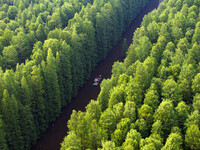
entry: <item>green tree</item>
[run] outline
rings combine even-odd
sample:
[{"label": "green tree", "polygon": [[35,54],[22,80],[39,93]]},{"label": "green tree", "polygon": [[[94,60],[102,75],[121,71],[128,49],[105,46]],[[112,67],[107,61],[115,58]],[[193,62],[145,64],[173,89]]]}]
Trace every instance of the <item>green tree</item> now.
[{"label": "green tree", "polygon": [[200,93],[200,84],[199,86],[200,80],[200,73],[198,73],[194,78],[192,81],[192,89],[194,93],[195,94]]},{"label": "green tree", "polygon": [[35,32],[36,37],[38,41],[42,41],[43,42],[46,38],[47,34],[46,36],[46,30],[43,24],[39,24],[37,30]]},{"label": "green tree", "polygon": [[[126,67],[131,65],[133,63],[137,61],[137,60],[141,61],[142,60],[138,59],[138,54],[136,53],[136,49],[139,44],[139,41],[138,40],[142,37],[144,38],[142,39],[146,42],[147,42],[146,45],[143,43],[142,42],[142,40],[140,40],[140,44],[142,44],[143,44],[144,48],[142,52],[141,50],[141,56],[144,50],[146,53],[146,51],[151,49],[152,48],[147,46],[150,46],[148,44],[152,45],[149,43],[149,39],[148,38],[143,35],[145,35],[145,31],[144,27],[140,27],[142,28],[139,28],[135,31],[133,39],[133,43],[129,46],[129,48],[127,52],[127,56],[124,62]],[[144,58],[148,57],[146,55],[147,55],[145,52],[143,55],[145,54],[145,56],[142,57],[146,57]],[[140,50],[138,47],[138,52],[140,52]],[[145,45],[146,47],[147,45],[146,49],[145,50]],[[148,40],[148,43],[147,41],[144,40]]]},{"label": "green tree", "polygon": [[140,119],[144,119],[146,121],[148,129],[152,129],[151,128],[153,121],[153,109],[149,106],[145,104],[143,104],[138,110],[138,118]]},{"label": "green tree", "polygon": [[151,133],[153,134],[157,134],[161,136],[162,138],[163,134],[162,127],[162,122],[160,120],[156,120],[153,124],[152,126]]},{"label": "green tree", "polygon": [[[162,23],[162,25],[161,25],[159,34],[160,36],[164,36],[165,37],[167,42],[170,42],[172,37],[171,38],[170,32],[170,28],[168,24],[166,23]],[[168,19],[168,14],[165,15],[167,16],[163,16],[162,14],[159,16],[163,18],[161,19],[165,19],[163,20]],[[166,11],[167,13],[167,10]]]},{"label": "green tree", "polygon": [[20,11],[23,11],[25,8],[25,6],[22,0],[20,0],[19,5],[18,7]]},{"label": "green tree", "polygon": [[44,85],[44,80],[41,74],[41,68],[39,65],[38,67],[34,65],[32,68],[31,77],[32,88],[31,103],[31,109],[34,119],[34,123],[36,127],[37,132],[37,136],[38,135],[43,132],[44,132],[45,128],[46,128],[47,120],[45,120],[45,115],[47,112],[45,111],[45,107],[44,90],[43,83]]},{"label": "green tree", "polygon": [[63,142],[61,144],[61,150],[69,150],[67,149],[71,150],[69,149],[77,150],[81,150],[81,144],[80,140],[75,133],[76,132],[70,131],[72,132],[69,132],[68,136],[65,137]]},{"label": "green tree", "polygon": [[198,110],[200,113],[200,94],[196,94],[193,99],[193,106],[194,110]]},{"label": "green tree", "polygon": [[141,61],[142,62],[144,61],[149,54],[152,47],[152,45],[149,38],[146,36],[144,36],[139,39],[138,40],[139,43],[134,50],[135,51],[136,59]]},{"label": "green tree", "polygon": [[161,43],[157,43],[157,44],[153,46],[151,52],[150,53],[150,57],[154,57],[156,59],[157,63],[160,63],[161,60],[162,50],[163,52],[162,48],[162,44]]},{"label": "green tree", "polygon": [[102,143],[102,149],[99,150],[118,150],[118,148],[116,147],[114,142],[110,141],[106,141]]},{"label": "green tree", "polygon": [[177,44],[180,39],[184,37],[183,34],[182,28],[180,28],[176,26],[174,27],[172,27],[172,33],[171,34],[174,41],[174,43],[176,43]]},{"label": "green tree", "polygon": [[[149,89],[145,95],[144,101],[144,105],[145,104],[149,106],[154,110],[158,107],[159,103],[159,95],[157,91],[152,89],[153,90]],[[151,87],[155,86],[155,84],[152,84]]]},{"label": "green tree", "polygon": [[133,127],[139,132],[140,132],[143,138],[147,137],[149,135],[148,132],[148,128],[146,120],[145,121],[142,117],[142,119],[137,119],[134,124]]},{"label": "green tree", "polygon": [[124,109],[123,116],[126,118],[128,118],[132,121],[130,122],[134,122],[136,119],[136,106],[134,102],[128,101],[127,101],[124,107]]},{"label": "green tree", "polygon": [[[80,111],[78,112],[77,113],[74,109],[73,112],[69,121],[68,120],[68,125],[69,131],[75,132],[75,133],[79,139],[81,144],[81,148],[84,149],[86,149],[90,147],[91,141],[89,141],[92,135],[89,136],[89,123],[92,123],[90,116],[85,117],[85,113]],[[91,135],[94,131],[95,130],[91,130]]]},{"label": "green tree", "polygon": [[69,120],[67,124],[67,126],[69,129],[69,131],[74,131],[75,133],[77,129],[76,129],[78,125],[78,114],[76,110],[73,110]]},{"label": "green tree", "polygon": [[[154,73],[154,66],[152,62],[149,57],[143,62],[145,63],[139,63],[137,66],[135,75],[134,80],[135,84],[138,84],[139,85],[139,89],[141,89],[141,95],[143,99],[145,92],[146,94],[146,91],[150,85],[150,83],[152,76]],[[138,107],[140,106],[142,101],[139,96],[138,96],[135,102],[136,102],[136,103]]]},{"label": "green tree", "polygon": [[[84,79],[89,79],[89,76],[96,65],[97,64],[97,60],[98,56],[97,53],[97,49],[95,35],[95,28],[93,27],[93,23],[87,19],[86,19],[81,22],[82,25],[80,25],[81,27],[81,29],[76,28],[78,29],[76,30],[81,30],[80,40],[81,40],[82,45],[83,57],[85,65],[84,66]],[[83,50],[84,49],[86,50]]]},{"label": "green tree", "polygon": [[176,116],[175,112],[172,102],[168,100],[164,100],[160,105],[156,111],[155,110],[154,117],[154,121],[160,120],[162,124],[162,130],[164,133],[164,134],[165,139],[170,132],[171,128],[171,127],[175,126],[177,121],[176,122],[177,118],[177,114]]},{"label": "green tree", "polygon": [[140,132],[137,132],[137,130],[131,129],[127,134],[125,141],[122,145],[122,148],[125,150],[129,147],[130,148],[134,149],[139,150],[139,146],[141,138],[142,138]]},{"label": "green tree", "polygon": [[122,118],[118,124],[117,123],[117,128],[113,133],[111,137],[111,140],[115,142],[116,146],[120,146],[123,142],[126,136],[127,132],[128,132],[130,127],[130,123],[131,123],[129,118]]},{"label": "green tree", "polygon": [[12,40],[11,44],[12,42],[12,44],[16,49],[18,53],[18,57],[20,61],[20,62],[24,62],[25,60],[25,59],[29,58],[31,52],[31,48],[29,42],[28,37],[25,33],[21,32],[20,32],[16,35],[18,36],[13,36]]},{"label": "green tree", "polygon": [[61,77],[62,75],[62,80],[61,82],[59,78],[59,81],[60,87],[63,86],[63,88],[61,92],[65,92],[63,93],[61,93],[63,98],[63,100],[62,104],[65,105],[69,102],[71,101],[72,95],[72,77],[71,68],[72,68],[70,60],[71,54],[70,56],[71,48],[68,44],[67,44],[64,42],[62,42],[61,47],[61,51],[59,52],[60,60],[60,64],[59,68],[60,67],[58,71],[60,75]]},{"label": "green tree", "polygon": [[52,52],[54,57],[55,57],[57,52],[60,52],[61,48],[61,43],[58,39],[54,39],[50,38],[50,39],[45,40],[43,46],[43,50],[45,54],[43,55],[47,56],[48,52],[49,47],[50,48]]},{"label": "green tree", "polygon": [[89,136],[88,140],[89,138],[90,145],[88,147],[92,149],[98,149],[96,148],[100,147],[101,143],[101,140],[103,136],[99,127],[98,123],[95,119],[93,120],[92,121],[89,128],[90,128],[89,131],[88,136]]},{"label": "green tree", "polygon": [[23,106],[28,105],[30,105],[31,101],[30,103],[30,95],[31,93],[27,82],[25,77],[23,76],[21,80],[21,86],[20,93],[21,91],[20,96],[20,100]]},{"label": "green tree", "polygon": [[159,29],[160,31],[159,27],[160,28],[158,24],[154,21],[150,23],[149,23],[147,27],[147,32],[148,36],[150,39],[152,43],[156,43],[157,40],[159,35]]},{"label": "green tree", "polygon": [[15,6],[9,6],[8,12],[7,12],[9,19],[10,19],[14,20],[17,15],[18,11],[17,7]]},{"label": "green tree", "polygon": [[167,79],[164,83],[163,85],[162,92],[163,99],[168,99],[172,100],[172,101],[174,105],[174,106],[178,106],[177,105],[182,99],[182,97],[180,89],[176,82],[172,79]]},{"label": "green tree", "polygon": [[185,105],[185,102],[181,101],[181,103],[180,101],[175,109],[176,113],[178,117],[178,123],[180,128],[183,129],[184,128],[184,124],[189,114],[189,107],[186,103]]},{"label": "green tree", "polygon": [[188,128],[190,125],[195,124],[199,126],[200,124],[200,114],[198,110],[195,110],[192,112],[191,113],[188,117],[185,122],[185,126]]},{"label": "green tree", "polygon": [[200,59],[200,55],[199,57],[200,53],[199,50],[200,52],[200,47],[198,43],[197,45],[196,41],[192,46],[192,48],[190,49],[188,49],[188,53],[186,62],[190,63],[195,67],[198,62],[199,64]]},{"label": "green tree", "polygon": [[152,150],[161,149],[163,145],[162,142],[162,138],[157,134],[152,134],[152,135],[144,139],[141,139],[140,144],[140,149],[142,150],[146,150],[150,149]]},{"label": "green tree", "polygon": [[14,97],[14,95],[13,94],[11,98],[7,90],[5,89],[4,91],[3,98],[1,102],[1,112],[3,116],[4,124],[5,122],[6,139],[8,144],[8,148],[12,150],[17,149],[23,149],[23,145],[24,145],[22,138],[19,122],[18,105],[18,103]]},{"label": "green tree", "polygon": [[120,146],[122,143],[124,139],[123,138],[123,131],[119,129],[116,129],[111,136],[111,141],[113,142],[118,146]]},{"label": "green tree", "polygon": [[101,88],[101,90],[97,98],[97,102],[98,100],[102,111],[104,111],[108,106],[109,94],[112,87],[112,81],[109,79],[105,80],[103,80],[100,86]]},{"label": "green tree", "polygon": [[[88,118],[85,117],[85,112],[83,112],[79,111],[77,117],[78,115],[78,120],[77,120],[78,122],[77,123],[78,125],[76,129],[76,133],[79,138],[80,138],[82,149],[86,149],[89,148],[90,141],[89,140],[89,135],[88,137],[89,131],[89,119]],[[88,119],[87,121],[86,119],[87,119]]]},{"label": "green tree", "polygon": [[57,72],[57,65],[55,57],[54,57],[51,49],[49,47],[47,57],[47,63],[44,69],[44,76],[46,91],[47,98],[46,103],[46,111],[48,112],[46,117],[47,120],[52,121],[58,116],[61,110],[60,90],[59,88]]},{"label": "green tree", "polygon": [[181,50],[183,53],[184,54],[186,54],[187,53],[189,48],[190,48],[190,45],[187,39],[188,38],[184,38],[180,39],[177,45],[177,48]]},{"label": "green tree", "polygon": [[123,104],[124,103],[120,102],[116,104],[115,104],[112,109],[116,116],[117,123],[118,122],[119,122],[123,116],[124,108]]},{"label": "green tree", "polygon": [[[27,34],[31,48],[33,48],[35,43],[37,42],[36,35],[35,37],[35,32],[33,31],[31,31]],[[32,50],[32,52],[33,52],[33,51]]]},{"label": "green tree", "polygon": [[90,102],[86,107],[86,116],[92,117],[91,118],[96,120],[97,122],[100,118],[101,113],[101,109],[98,101],[91,100]]},{"label": "green tree", "polygon": [[134,78],[130,77],[130,80],[128,84],[125,89],[126,90],[127,98],[126,96],[126,101],[131,101],[135,103],[136,105],[136,107],[140,107],[142,100],[142,92],[138,82],[135,82]]},{"label": "green tree", "polygon": [[[183,62],[185,58],[182,51],[180,49],[176,49],[175,52],[174,56],[172,56],[170,66],[171,64],[170,68],[172,65],[177,65],[182,66]],[[178,74],[179,76],[180,71],[176,73]],[[177,80],[177,76],[175,76],[176,78]]]},{"label": "green tree", "polygon": [[199,37],[200,31],[199,26],[200,28],[200,22],[197,22],[196,25],[194,33],[192,39],[192,43],[198,42],[196,43],[200,44],[199,41],[200,40]]},{"label": "green tree", "polygon": [[109,108],[107,109],[102,113],[100,117],[99,124],[101,128],[101,129],[106,130],[104,131],[108,134],[109,138],[112,132],[113,133],[115,129],[116,125],[116,117],[112,110]]},{"label": "green tree", "polygon": [[72,91],[74,97],[77,94],[78,90],[79,87],[83,85],[84,79],[84,68],[85,62],[82,60],[84,60],[83,55],[82,46],[83,46],[80,40],[80,35],[79,37],[76,29],[75,26],[72,30],[71,35],[71,44],[70,44],[72,48],[70,60],[71,64],[72,81],[73,84]]},{"label": "green tree", "polygon": [[2,116],[0,116],[0,149],[3,150],[8,150],[7,141],[6,143],[6,138],[5,125],[3,121]]},{"label": "green tree", "polygon": [[112,67],[112,75],[116,77],[117,77],[122,74],[125,73],[125,68],[123,63],[117,61],[115,62],[114,63]]},{"label": "green tree", "polygon": [[185,142],[188,148],[189,147],[190,149],[197,150],[200,148],[200,133],[199,126],[194,124],[193,124],[189,126],[186,131],[185,138]]},{"label": "green tree", "polygon": [[191,102],[192,100],[192,80],[195,76],[196,74],[196,70],[192,64],[184,64],[182,67],[179,77],[179,80],[178,81],[181,92],[181,93],[183,96],[183,100]]},{"label": "green tree", "polygon": [[15,66],[19,61],[18,57],[18,53],[14,46],[10,45],[12,46],[4,47],[4,48],[2,52],[3,53],[3,57],[4,57],[7,63],[7,66],[8,68],[15,67]]},{"label": "green tree", "polygon": [[190,29],[186,31],[185,36],[188,40],[190,43],[191,43],[194,32],[194,29]]},{"label": "green tree", "polygon": [[60,13],[60,11],[56,10],[58,11],[56,11],[52,14],[51,18],[48,22],[48,26],[50,29],[51,30],[55,29],[57,26],[57,28],[61,28],[62,27],[62,23]]},{"label": "green tree", "polygon": [[114,107],[112,106],[120,102],[124,102],[125,100],[125,92],[123,87],[121,85],[120,87],[116,87],[111,90],[110,99],[109,100],[108,107],[110,108]]},{"label": "green tree", "polygon": [[165,144],[162,148],[161,150],[172,150],[183,149],[183,145],[182,147],[183,143],[183,140],[180,134],[176,133],[171,133],[168,137]]},{"label": "green tree", "polygon": [[7,70],[5,71],[3,76],[2,77],[3,85],[2,83],[3,87],[3,91],[5,88],[11,96],[13,93],[16,97],[18,95],[17,90],[16,86],[17,88],[18,86],[16,81],[15,83],[14,72],[11,68],[11,70]]},{"label": "green tree", "polygon": [[13,36],[13,32],[9,29],[4,29],[2,38],[0,40],[4,47],[5,46],[9,46],[11,42]]},{"label": "green tree", "polygon": [[26,105],[24,106],[20,104],[19,105],[19,122],[21,129],[22,138],[24,143],[24,148],[22,149],[30,149],[33,144],[35,144],[37,138],[36,127],[34,123],[34,121],[33,114],[32,114],[30,105]]}]

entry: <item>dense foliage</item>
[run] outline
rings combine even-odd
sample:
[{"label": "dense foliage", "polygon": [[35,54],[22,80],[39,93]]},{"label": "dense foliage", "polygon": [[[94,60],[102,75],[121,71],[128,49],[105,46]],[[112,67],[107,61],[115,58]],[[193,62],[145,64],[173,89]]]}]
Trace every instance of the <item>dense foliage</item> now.
[{"label": "dense foliage", "polygon": [[145,150],[179,150],[183,149],[200,150],[200,11],[200,0],[164,0],[157,9],[153,11],[144,17],[141,27],[135,31],[132,44],[129,48],[124,62],[116,62],[113,66],[111,79],[103,80],[101,86],[101,91],[96,101],[92,100],[86,107],[86,112],[73,111],[71,118],[68,122],[69,131],[62,144],[61,150],[70,149],[89,149],[116,150],[120,149],[125,150],[136,150],[140,149]]},{"label": "dense foliage", "polygon": [[[18,150],[29,149],[36,141],[40,135],[59,114],[62,107],[70,103],[72,97],[76,95],[79,87],[81,87],[88,78],[98,62],[106,57],[107,53],[117,42],[123,32],[140,11],[146,4],[148,0],[60,0],[0,0],[0,150]],[[76,134],[71,134],[72,138],[76,138]]]}]

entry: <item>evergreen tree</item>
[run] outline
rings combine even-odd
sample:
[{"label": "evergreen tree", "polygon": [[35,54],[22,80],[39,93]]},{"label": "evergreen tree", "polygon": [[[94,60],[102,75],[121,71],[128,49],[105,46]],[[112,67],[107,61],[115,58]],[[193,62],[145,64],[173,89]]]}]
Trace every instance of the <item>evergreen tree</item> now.
[{"label": "evergreen tree", "polygon": [[134,122],[136,119],[136,106],[134,102],[128,101],[127,101],[124,107],[124,110],[123,115],[125,118],[129,118],[131,122]]},{"label": "evergreen tree", "polygon": [[182,144],[183,146],[183,140],[180,134],[175,133],[171,133],[167,139],[165,144],[162,148],[161,150],[170,150],[168,149],[173,150],[182,149],[183,148]]},{"label": "evergreen tree", "polygon": [[47,120],[52,121],[57,117],[61,110],[60,90],[59,88],[57,72],[57,65],[55,57],[54,57],[51,49],[48,49],[47,59],[47,63],[44,69],[44,76],[47,99],[45,103],[46,103],[46,111],[48,112],[46,117]]},{"label": "evergreen tree", "polygon": [[71,47],[67,44],[64,41],[61,45],[62,48],[60,52],[59,51],[60,60],[60,64],[59,69],[61,70],[58,70],[61,77],[62,74],[62,83],[61,82],[59,78],[59,83],[61,87],[61,83],[63,87],[63,88],[61,92],[61,93],[63,96],[63,101],[64,99],[63,105],[65,105],[70,102],[71,102],[72,94],[73,96],[72,89],[73,86],[72,81],[72,75],[71,71],[72,67],[72,63],[70,61],[71,53],[70,55],[71,51]]},{"label": "evergreen tree", "polygon": [[23,76],[21,80],[21,86],[20,93],[21,91],[20,96],[20,100],[23,106],[28,105],[30,105],[30,93],[31,95],[30,90],[25,77]]},{"label": "evergreen tree", "polygon": [[114,132],[116,124],[116,117],[112,110],[109,108],[105,110],[101,115],[99,122],[99,124],[102,130],[106,130],[105,131],[109,137],[113,131]]},{"label": "evergreen tree", "polygon": [[5,123],[6,139],[8,144],[8,148],[11,150],[19,149],[23,149],[24,142],[22,139],[22,137],[19,122],[18,105],[19,107],[18,103],[14,97],[14,95],[13,94],[11,98],[7,90],[5,89],[4,91],[3,98],[1,102],[1,112],[3,116],[3,119]]},{"label": "evergreen tree", "polygon": [[13,36],[12,40],[11,44],[12,42],[12,44],[16,49],[18,53],[18,57],[20,61],[20,62],[24,62],[25,60],[25,59],[29,58],[31,52],[31,48],[28,40],[28,36],[24,33],[22,32],[20,32],[16,35],[18,36]]},{"label": "evergreen tree", "polygon": [[187,145],[190,149],[192,149],[196,150],[200,148],[200,140],[199,142],[200,137],[200,133],[199,126],[194,124],[192,125],[191,125],[187,128],[185,136],[185,141]]},{"label": "evergreen tree", "polygon": [[18,59],[18,53],[14,47],[12,46],[7,46],[9,47],[4,47],[3,52],[2,50],[3,56],[5,59],[7,63],[7,67],[9,68],[13,67],[17,64],[19,60]]},{"label": "evergreen tree", "polygon": [[165,81],[162,89],[162,93],[163,99],[168,99],[172,100],[172,101],[174,105],[174,106],[178,106],[176,105],[182,100],[182,96],[180,92],[180,89],[177,84],[173,79],[169,79]]},{"label": "evergreen tree", "polygon": [[0,116],[0,149],[3,150],[8,150],[8,148],[6,138],[5,125],[2,119],[2,116]]},{"label": "evergreen tree", "polygon": [[34,123],[36,127],[37,132],[37,136],[45,130],[47,124],[47,120],[45,120],[45,116],[47,112],[46,113],[45,108],[44,91],[43,82],[43,77],[41,75],[41,69],[39,65],[39,67],[35,66],[32,67],[31,77],[32,87],[33,95],[31,97],[31,111],[33,115],[34,121]]},{"label": "evergreen tree", "polygon": [[37,138],[36,127],[34,123],[34,121],[33,114],[32,114],[30,105],[27,105],[23,106],[22,104],[19,104],[19,122],[21,129],[22,140],[24,141],[24,148],[22,148],[26,150],[30,149],[33,144],[35,144]]},{"label": "evergreen tree", "polygon": [[162,130],[164,133],[164,137],[166,138],[170,132],[171,127],[175,126],[176,124],[177,116],[176,116],[172,102],[168,100],[164,100],[166,101],[163,101],[155,112],[154,115],[154,121],[160,120],[162,124]]},{"label": "evergreen tree", "polygon": [[139,149],[140,140],[142,139],[141,134],[135,130],[131,129],[127,134],[125,141],[122,146],[124,150],[127,148],[129,148],[129,147],[133,149],[137,149],[135,150]]},{"label": "evergreen tree", "polygon": [[61,150],[72,149],[77,150],[81,150],[81,143],[79,139],[75,133],[74,132],[70,132],[68,136],[64,138],[64,140],[61,144]]},{"label": "evergreen tree", "polygon": [[186,103],[185,105],[185,102],[181,101],[181,103],[180,101],[175,109],[176,113],[178,117],[178,123],[180,128],[183,129],[184,127],[185,120],[186,120],[189,114],[189,107]]}]

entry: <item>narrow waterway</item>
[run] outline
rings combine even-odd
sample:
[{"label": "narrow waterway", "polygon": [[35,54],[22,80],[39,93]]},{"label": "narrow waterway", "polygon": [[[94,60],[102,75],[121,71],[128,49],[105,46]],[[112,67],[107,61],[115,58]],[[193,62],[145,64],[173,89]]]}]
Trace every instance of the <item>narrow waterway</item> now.
[{"label": "narrow waterway", "polygon": [[127,40],[128,45],[130,45],[132,41],[133,34],[136,28],[140,27],[140,26],[143,16],[157,7],[159,3],[159,0],[150,0],[149,3],[144,9],[137,17],[132,23],[125,33],[123,35],[121,39],[115,47],[110,51],[105,59],[99,63],[99,64],[93,72],[90,78],[86,83],[81,89],[79,89],[78,95],[74,98],[73,99],[71,103],[69,104],[63,109],[61,114],[56,120],[46,131],[37,142],[35,146],[31,149],[34,150],[59,150],[60,148],[60,144],[63,140],[63,139],[67,134],[67,122],[70,117],[71,113],[73,109],[78,110],[76,111],[80,110],[84,111],[85,110],[85,106],[89,103],[91,99],[96,99],[100,91],[100,86],[94,87],[92,84],[95,77],[100,74],[105,78],[110,78],[111,76],[111,71],[113,63],[118,60],[123,62],[123,59],[121,55],[121,52],[122,44],[125,37]]}]

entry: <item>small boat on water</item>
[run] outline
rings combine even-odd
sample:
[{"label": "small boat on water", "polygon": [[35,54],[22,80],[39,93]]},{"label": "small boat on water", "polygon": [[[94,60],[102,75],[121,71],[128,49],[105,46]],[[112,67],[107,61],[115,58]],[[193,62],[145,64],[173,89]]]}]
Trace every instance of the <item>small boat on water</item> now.
[{"label": "small boat on water", "polygon": [[100,75],[94,79],[94,83],[91,85],[97,86],[100,82],[102,80],[102,76]]}]

